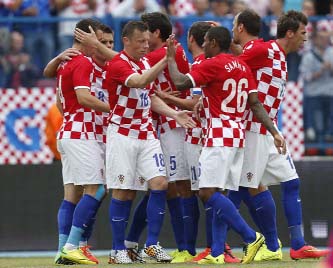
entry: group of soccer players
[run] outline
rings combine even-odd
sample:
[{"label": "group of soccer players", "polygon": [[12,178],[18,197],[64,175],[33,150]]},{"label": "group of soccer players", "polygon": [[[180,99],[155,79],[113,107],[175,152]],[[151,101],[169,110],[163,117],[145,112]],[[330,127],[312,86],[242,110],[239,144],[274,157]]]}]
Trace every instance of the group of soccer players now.
[{"label": "group of soccer players", "polygon": [[[252,10],[246,10],[234,17],[233,42],[229,31],[213,22],[195,22],[188,32],[188,47],[194,58],[191,68],[182,47],[173,39],[171,22],[166,15],[156,12],[142,15],[141,21],[130,21],[123,27],[122,36],[124,48],[120,53],[113,51],[113,32],[108,26],[91,19],[83,19],[77,24],[73,46],[52,60],[44,69],[46,76],[57,76],[57,103],[64,116],[64,122],[58,134],[58,149],[61,155],[63,168],[64,198],[58,211],[59,245],[55,264],[97,264],[97,260],[90,251],[87,242],[92,232],[97,212],[108,189],[112,190],[109,217],[112,230],[112,247],[109,263],[130,263],[145,262],[138,250],[138,240],[146,226],[147,236],[143,251],[158,262],[176,263],[193,261],[203,264],[218,264],[241,261],[232,255],[226,243],[226,234],[230,227],[240,234],[246,245],[242,262],[282,259],[281,244],[277,238],[275,202],[266,186],[281,183],[283,203],[291,237],[290,257],[294,259],[317,258],[327,255],[327,251],[318,249],[306,244],[301,230],[302,212],[299,194],[299,179],[283,138],[276,126],[276,116],[284,95],[287,73],[286,55],[299,49],[306,39],[306,17],[300,12],[290,11],[279,18],[277,40],[266,42],[258,38],[261,18]],[[178,249],[170,254],[159,244],[158,240],[167,204]],[[205,206],[207,247],[204,252],[197,254],[196,249],[199,215],[198,196]],[[238,212],[241,201],[245,202],[260,232],[253,231]],[[136,191],[148,191],[133,212],[133,222],[126,237],[126,229]],[[194,110],[193,115],[186,110]]]}]

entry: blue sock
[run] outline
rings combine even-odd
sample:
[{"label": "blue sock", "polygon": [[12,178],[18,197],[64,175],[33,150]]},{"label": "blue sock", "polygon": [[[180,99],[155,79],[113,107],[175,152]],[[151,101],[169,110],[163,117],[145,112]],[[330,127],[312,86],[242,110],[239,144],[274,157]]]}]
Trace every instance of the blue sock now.
[{"label": "blue sock", "polygon": [[[261,233],[263,233],[264,232],[262,226],[261,227],[261,222],[257,215],[256,208],[254,205],[252,201],[252,198],[248,191],[248,190],[245,192],[243,192],[243,201],[248,208],[248,210],[253,221]],[[244,191],[244,189],[248,189],[243,187],[242,191]]]},{"label": "blue sock", "polygon": [[101,202],[100,200],[97,210],[96,208],[96,212],[90,220],[88,224],[87,223],[88,227],[85,230],[83,234],[82,235],[81,241],[88,241],[90,238],[92,234],[94,224],[96,220],[96,215],[101,204]]},{"label": "blue sock", "polygon": [[109,210],[109,220],[111,225],[113,241],[113,249],[116,250],[122,250],[126,249],[125,245],[124,244],[126,227],[129,216],[128,201],[123,201],[113,198],[111,198],[111,200]]},{"label": "blue sock", "polygon": [[260,193],[252,197],[252,202],[257,214],[257,219],[259,220],[262,227],[262,232],[265,238],[265,242],[268,249],[272,251],[276,251],[279,247],[277,234],[276,219],[276,210],[275,203],[272,196],[270,190],[265,191]]},{"label": "blue sock", "polygon": [[69,243],[76,246],[79,246],[79,242],[81,239],[81,237],[84,232],[88,227],[89,222],[96,214],[98,207],[99,209],[100,202],[90,195],[84,194],[83,196],[77,205],[74,211],[73,218],[73,222],[72,226],[71,231],[68,238],[67,243]]},{"label": "blue sock", "polygon": [[204,204],[205,210],[205,222],[206,236],[206,240],[207,244],[206,246],[207,248],[211,248],[212,246],[212,230],[213,212],[213,208]]},{"label": "blue sock", "polygon": [[253,242],[256,238],[256,234],[254,230],[248,226],[248,225],[241,216],[236,208],[230,200],[219,192],[215,192],[210,198],[207,202],[207,205],[212,207],[217,211],[216,214],[229,224],[236,232],[242,236],[244,242],[248,243]]},{"label": "blue sock", "polygon": [[178,196],[177,198],[168,199],[167,202],[170,214],[171,222],[174,234],[175,240],[177,245],[177,249],[180,251],[186,250],[186,244],[184,234],[183,212],[182,209],[181,200]]},{"label": "blue sock", "polygon": [[167,190],[151,190],[150,195],[147,206],[147,235],[146,246],[155,245],[157,244],[159,235],[162,227],[165,213],[166,191]]},{"label": "blue sock", "polygon": [[59,240],[58,247],[58,251],[60,251],[67,241],[71,228],[72,224],[73,214],[76,206],[77,205],[66,200],[63,200],[59,208],[57,217],[58,225]]},{"label": "blue sock", "polygon": [[299,194],[300,186],[300,182],[299,178],[285,182],[281,183],[282,195],[282,199],[285,215],[287,219],[291,240],[291,247],[295,250],[299,249],[305,245],[304,237],[303,235],[301,226],[302,222],[302,209],[301,200]]},{"label": "blue sock", "polygon": [[182,198],[183,208],[183,222],[186,227],[184,230],[185,239],[187,247],[188,252],[192,255],[196,255],[196,242],[198,231],[198,226],[200,214],[199,209],[197,197],[194,194],[192,197],[188,198]]},{"label": "blue sock", "polygon": [[133,220],[128,234],[126,239],[127,241],[138,242],[141,235],[147,224],[147,212],[146,214],[147,208],[147,204],[149,199],[149,195],[145,195],[137,205],[134,211]]},{"label": "blue sock", "polygon": [[223,213],[220,209],[216,211],[214,208],[213,213],[213,223],[212,227],[213,243],[211,249],[211,256],[216,257],[224,253],[227,233],[228,225],[223,219],[220,214]]}]

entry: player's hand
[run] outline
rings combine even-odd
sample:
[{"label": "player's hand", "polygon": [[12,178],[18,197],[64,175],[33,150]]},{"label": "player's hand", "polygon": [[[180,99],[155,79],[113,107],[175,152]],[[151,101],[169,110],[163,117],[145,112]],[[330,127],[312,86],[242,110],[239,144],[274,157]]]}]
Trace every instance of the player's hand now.
[{"label": "player's hand", "polygon": [[81,43],[86,46],[96,47],[98,45],[95,45],[99,42],[95,33],[92,27],[90,25],[89,27],[90,33],[87,33],[78,28],[75,29],[74,34],[75,39],[79,41]]},{"label": "player's hand", "polygon": [[217,27],[222,25],[218,22],[216,21],[215,21],[204,21],[208,23],[213,27]]},{"label": "player's hand", "polygon": [[278,133],[274,135],[274,143],[280,155],[281,154],[286,154],[287,149],[286,148],[286,143],[284,138]]},{"label": "player's hand", "polygon": [[203,108],[203,104],[202,99],[201,97],[195,105],[193,109],[194,114],[197,120],[200,121],[200,114]]},{"label": "player's hand", "polygon": [[192,112],[184,110],[182,111],[178,111],[174,119],[183,127],[187,129],[190,128],[194,128],[196,127],[196,123],[191,117]]},{"label": "player's hand", "polygon": [[58,55],[58,58],[62,61],[68,61],[72,59],[74,57],[81,54],[81,53],[78,49],[72,48],[68,48]]},{"label": "player's hand", "polygon": [[168,60],[174,60],[175,58],[176,53],[175,36],[174,34],[171,34],[167,40],[166,42],[167,46],[167,51],[166,55]]},{"label": "player's hand", "polygon": [[243,50],[241,46],[241,45],[235,43],[233,39],[230,46],[230,50],[233,55],[237,56],[241,54]]}]

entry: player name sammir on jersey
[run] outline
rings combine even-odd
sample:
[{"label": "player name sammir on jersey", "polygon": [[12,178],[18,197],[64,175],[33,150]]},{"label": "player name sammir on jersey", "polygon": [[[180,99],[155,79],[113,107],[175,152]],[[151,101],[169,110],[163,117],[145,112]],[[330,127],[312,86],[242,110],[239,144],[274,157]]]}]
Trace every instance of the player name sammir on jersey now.
[{"label": "player name sammir on jersey", "polygon": [[226,68],[227,72],[230,72],[235,69],[239,69],[244,72],[246,71],[245,66],[240,63],[240,62],[236,60],[233,60],[229,62],[225,65],[225,70]]}]

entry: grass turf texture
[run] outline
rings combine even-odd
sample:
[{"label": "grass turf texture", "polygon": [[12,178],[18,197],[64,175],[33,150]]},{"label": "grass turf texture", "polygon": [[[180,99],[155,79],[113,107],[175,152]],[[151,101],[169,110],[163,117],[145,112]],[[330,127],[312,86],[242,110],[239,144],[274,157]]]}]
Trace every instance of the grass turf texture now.
[{"label": "grass turf texture", "polygon": [[235,267],[252,268],[256,267],[263,268],[323,268],[323,266],[319,260],[306,260],[294,261],[290,259],[289,255],[286,251],[284,255],[283,261],[259,262],[254,262],[250,264],[243,265],[239,264],[209,265],[190,264],[164,264],[148,263],[144,264],[120,265],[111,265],[107,264],[108,258],[106,257],[99,257],[100,264],[96,265],[79,265],[61,266],[53,264],[54,259],[49,257],[37,258],[0,258],[0,268],[23,268],[27,267],[32,268],[44,268],[67,267],[71,267],[75,268],[78,267],[97,268],[116,267],[127,268],[129,267],[134,268],[138,267],[147,268],[151,268],[155,267],[160,268],[194,268],[209,267],[213,266],[218,267],[232,268]]}]

